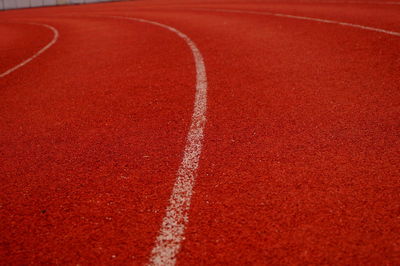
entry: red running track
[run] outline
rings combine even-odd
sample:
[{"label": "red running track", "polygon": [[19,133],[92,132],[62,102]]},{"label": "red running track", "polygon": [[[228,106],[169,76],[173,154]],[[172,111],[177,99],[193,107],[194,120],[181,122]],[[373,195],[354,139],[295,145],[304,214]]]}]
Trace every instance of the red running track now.
[{"label": "red running track", "polygon": [[[45,27],[30,23],[48,24],[59,31],[57,42],[27,64],[0,79],[1,244],[0,257],[3,265],[48,264],[148,264],[151,258],[182,159],[192,118],[196,81],[196,65],[187,43],[175,33],[155,25],[110,17],[119,16],[140,18],[168,25],[187,35],[196,45],[204,59],[207,76],[207,118],[197,174],[183,240],[173,261],[158,261],[158,265],[169,263],[187,265],[209,264],[256,265],[330,264],[343,265],[400,265],[400,86],[400,37],[386,33],[329,23],[263,14],[238,13],[237,10],[276,13],[344,22],[400,33],[400,4],[302,2],[214,1],[173,2],[156,0],[8,11],[0,13],[0,73],[7,71],[33,55],[54,38],[53,32]],[[236,13],[216,11],[218,9],[234,9]]]}]

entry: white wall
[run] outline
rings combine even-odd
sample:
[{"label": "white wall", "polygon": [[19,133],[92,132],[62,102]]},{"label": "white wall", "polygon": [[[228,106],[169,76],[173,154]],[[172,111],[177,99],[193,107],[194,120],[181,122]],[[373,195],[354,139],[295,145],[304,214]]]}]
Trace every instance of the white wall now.
[{"label": "white wall", "polygon": [[17,3],[17,1],[15,0],[3,0],[4,4],[4,9],[13,9],[18,8]]},{"label": "white wall", "polygon": [[43,0],[43,6],[55,6],[56,4],[56,0]]},{"label": "white wall", "polygon": [[17,7],[20,8],[29,8],[30,6],[30,0],[16,0],[17,4]]},{"label": "white wall", "polygon": [[0,10],[4,10],[22,8],[29,8],[34,7],[49,6],[64,5],[77,4],[92,3],[101,2],[116,1],[114,0],[0,0]]},{"label": "white wall", "polygon": [[31,7],[38,7],[43,6],[43,4],[44,0],[31,0]]}]

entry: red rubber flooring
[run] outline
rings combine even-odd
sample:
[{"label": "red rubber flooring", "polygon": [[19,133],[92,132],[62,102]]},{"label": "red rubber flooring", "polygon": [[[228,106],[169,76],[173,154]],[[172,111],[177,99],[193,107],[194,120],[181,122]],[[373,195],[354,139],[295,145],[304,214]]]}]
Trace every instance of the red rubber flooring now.
[{"label": "red rubber flooring", "polygon": [[51,30],[33,23],[52,25],[60,33],[57,42],[28,63],[0,79],[0,244],[0,260],[2,265],[56,264],[91,265],[143,265],[149,262],[181,163],[192,116],[196,81],[196,67],[189,46],[174,33],[154,25],[110,17],[119,16],[147,19],[173,27],[185,34],[196,44],[203,57],[207,75],[207,117],[198,170],[183,240],[175,260],[181,265],[400,265],[400,36],[329,23],[266,15],[216,11],[222,9],[278,13],[344,22],[400,33],[400,3],[352,3],[305,1],[144,1],[138,1],[6,11],[0,13],[0,74],[33,55],[53,39]]}]

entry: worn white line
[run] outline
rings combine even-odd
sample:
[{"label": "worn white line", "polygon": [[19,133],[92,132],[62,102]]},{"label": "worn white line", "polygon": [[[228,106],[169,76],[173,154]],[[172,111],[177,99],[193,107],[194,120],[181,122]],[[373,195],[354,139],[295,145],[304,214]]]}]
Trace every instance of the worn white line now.
[{"label": "worn white line", "polygon": [[163,219],[160,231],[155,243],[148,265],[174,265],[182,242],[184,238],[185,227],[188,222],[188,212],[190,207],[191,197],[199,163],[206,120],[207,96],[207,81],[205,65],[203,58],[199,50],[193,41],[186,35],[173,27],[153,21],[143,19],[126,17],[119,17],[113,16],[113,18],[125,19],[152,24],[166,29],[176,34],[185,41],[190,48],[194,58],[196,69],[196,86],[194,106],[190,128],[188,133],[182,161],[177,173],[176,180],[169,201],[169,205],[166,210],[166,214]]},{"label": "worn white line", "polygon": [[197,10],[214,12],[233,13],[250,14],[265,15],[295,19],[313,21],[331,24],[335,24],[345,26],[366,30],[378,32],[400,37],[400,32],[391,31],[383,29],[372,27],[355,24],[350,23],[331,20],[317,18],[301,16],[279,13],[274,13],[265,11],[250,11],[246,10],[226,9],[218,9],[196,8],[190,8],[190,10]]},{"label": "worn white line", "polygon": [[52,26],[46,24],[34,23],[26,23],[28,24],[37,25],[45,27],[49,29],[53,32],[53,37],[51,41],[46,45],[34,54],[34,55],[8,70],[0,74],[0,78],[4,77],[9,74],[16,70],[25,65],[37,57],[41,54],[48,49],[57,42],[59,35],[59,33],[57,29]]},{"label": "worn white line", "polygon": [[400,2],[386,1],[379,2],[373,1],[326,1],[322,2],[306,2],[309,3],[314,3],[318,4],[322,3],[335,4],[369,4],[386,5],[400,5]]},{"label": "worn white line", "polygon": [[389,5],[399,5],[400,3],[400,2],[388,1],[383,1],[379,2],[375,1],[335,1],[328,0],[324,1],[300,1],[297,3],[316,4],[366,4]]}]

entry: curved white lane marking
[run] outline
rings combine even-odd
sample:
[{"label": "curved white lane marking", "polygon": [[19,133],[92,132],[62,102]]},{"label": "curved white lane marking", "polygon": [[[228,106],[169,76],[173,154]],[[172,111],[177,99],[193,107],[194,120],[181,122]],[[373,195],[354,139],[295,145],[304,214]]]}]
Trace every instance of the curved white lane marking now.
[{"label": "curved white lane marking", "polygon": [[176,179],[163,222],[149,261],[148,265],[174,265],[184,236],[185,227],[188,221],[188,213],[190,206],[191,197],[199,163],[206,120],[207,96],[207,80],[205,66],[203,58],[199,50],[193,41],[185,34],[170,26],[156,22],[138,18],[111,16],[114,18],[125,19],[152,24],[166,29],[176,34],[185,41],[190,48],[194,58],[196,69],[196,86],[194,108],[190,128],[188,133],[182,161],[177,173]]},{"label": "curved white lane marking", "polygon": [[26,23],[28,24],[37,25],[45,27],[49,29],[53,32],[53,37],[51,41],[32,56],[19,64],[4,72],[0,74],[0,78],[1,78],[11,73],[21,67],[25,65],[34,59],[45,51],[57,42],[59,35],[59,33],[57,29],[52,26],[46,24],[36,23]]},{"label": "curved white lane marking", "polygon": [[378,28],[349,23],[331,20],[315,18],[311,17],[299,16],[287,14],[279,13],[273,13],[265,11],[250,11],[246,10],[226,9],[218,9],[198,8],[190,8],[190,10],[198,10],[214,12],[233,13],[253,14],[262,15],[267,15],[272,16],[289,18],[303,20],[313,21],[331,24],[335,24],[345,26],[366,30],[378,32],[400,37],[400,32],[391,31]]},{"label": "curved white lane marking", "polygon": [[326,1],[299,1],[298,3],[317,4],[369,4],[388,5],[400,5],[400,2],[386,1],[379,2],[373,1],[338,1],[332,0],[334,1],[328,0]]}]

